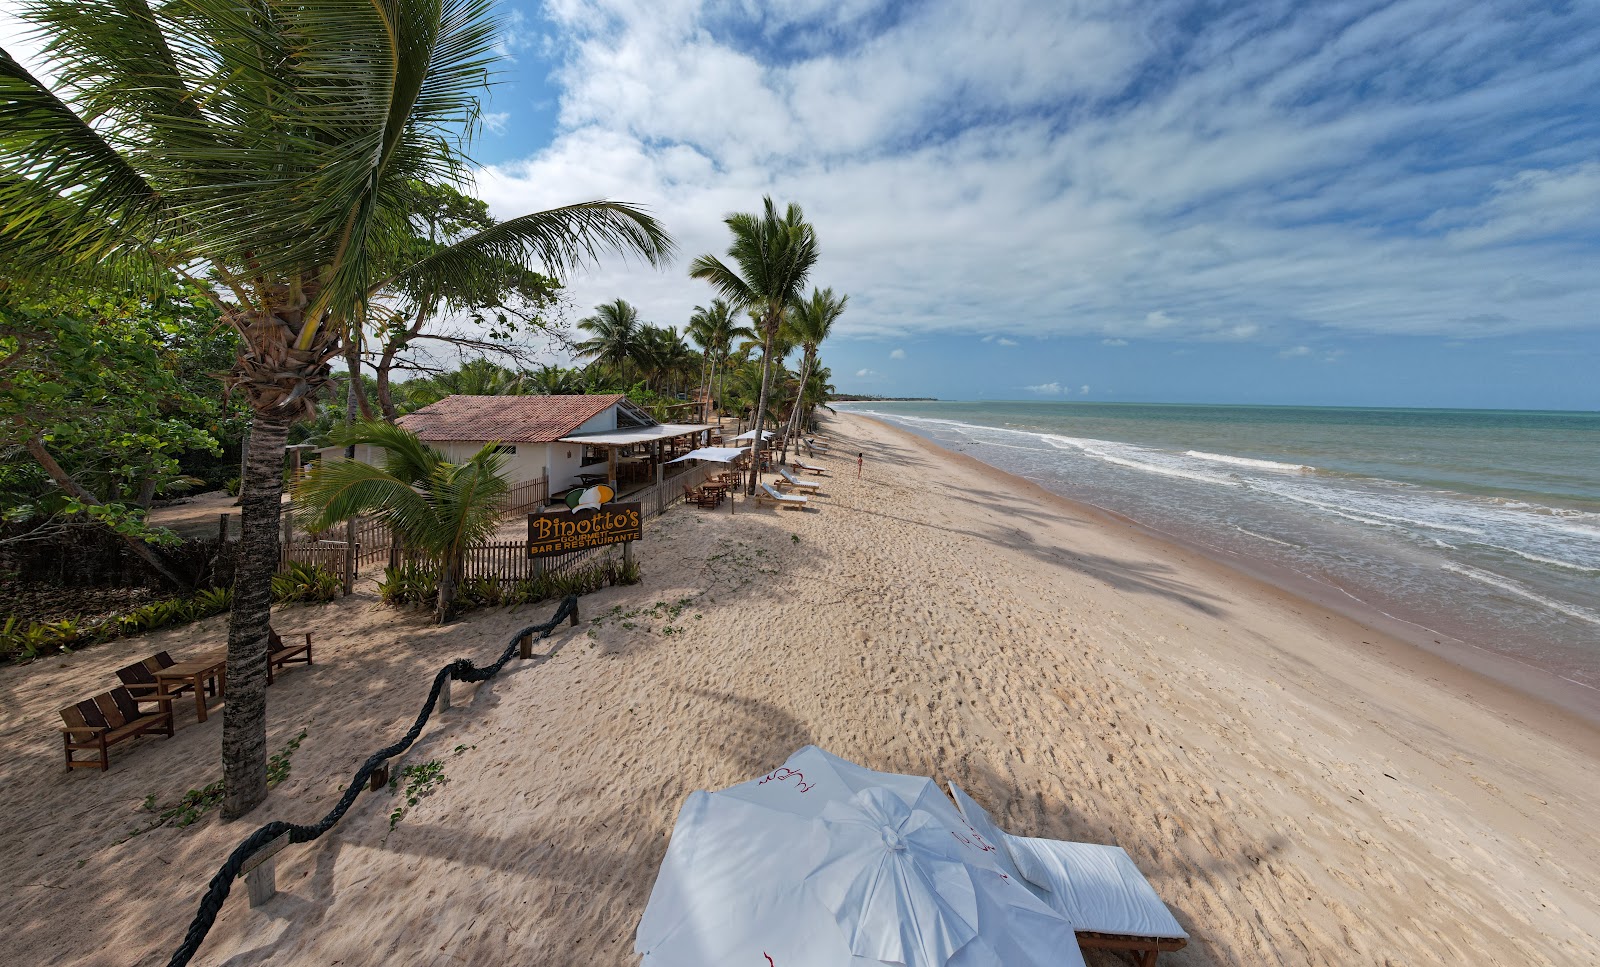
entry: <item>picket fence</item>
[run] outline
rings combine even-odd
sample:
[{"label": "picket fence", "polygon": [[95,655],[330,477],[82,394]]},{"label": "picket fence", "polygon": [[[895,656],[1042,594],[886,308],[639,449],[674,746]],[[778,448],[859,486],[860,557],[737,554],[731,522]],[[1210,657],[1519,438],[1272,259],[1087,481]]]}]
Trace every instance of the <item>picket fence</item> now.
[{"label": "picket fence", "polygon": [[[476,543],[466,551],[464,579],[488,578],[506,581],[526,580],[540,573],[561,573],[618,548],[598,548],[542,558],[528,557],[526,541]],[[286,568],[291,561],[319,565],[344,578],[346,542],[327,538],[343,532],[341,527],[322,536],[295,534],[292,506],[286,503],[283,508],[285,522],[279,567]],[[659,516],[684,499],[685,489],[697,489],[723,467],[705,463],[682,471],[649,488],[626,495],[622,500],[640,503],[645,518]],[[356,573],[351,578],[358,577],[363,566],[380,561],[387,563],[391,556],[392,534],[382,522],[362,518],[357,521]],[[504,514],[511,516],[542,510],[549,496],[549,479],[543,477],[515,484],[509,492]]]}]

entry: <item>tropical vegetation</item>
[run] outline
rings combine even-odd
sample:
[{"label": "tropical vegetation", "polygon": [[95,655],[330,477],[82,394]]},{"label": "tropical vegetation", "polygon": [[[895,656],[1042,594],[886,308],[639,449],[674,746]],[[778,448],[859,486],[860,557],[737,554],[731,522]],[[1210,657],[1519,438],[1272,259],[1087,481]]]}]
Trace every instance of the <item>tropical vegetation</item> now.
[{"label": "tropical vegetation", "polygon": [[136,290],[169,273],[192,283],[241,341],[226,383],[250,409],[251,427],[242,476],[242,537],[228,645],[229,698],[224,716],[223,759],[228,818],[244,814],[265,797],[265,658],[286,441],[292,424],[316,417],[317,398],[331,386],[331,363],[384,319],[373,309],[386,292],[448,302],[511,263],[558,276],[604,251],[636,253],[658,264],[670,254],[671,241],[655,220],[633,206],[601,200],[510,219],[426,253],[413,252],[418,185],[460,184],[470,166],[465,151],[497,44],[491,0],[321,0],[265,5],[219,0],[154,5],[138,0],[34,0],[24,10],[40,35],[55,83],[47,84],[0,50],[0,277],[73,278]]},{"label": "tropical vegetation", "polygon": [[495,444],[487,444],[463,463],[453,463],[408,430],[382,421],[358,423],[336,435],[336,443],[380,447],[384,457],[381,466],[350,459],[320,463],[295,489],[294,496],[306,528],[315,534],[361,514],[385,523],[403,554],[421,559],[437,584],[436,620],[442,625],[451,615],[467,549],[491,535],[497,527],[511,485],[503,473],[504,460]]}]

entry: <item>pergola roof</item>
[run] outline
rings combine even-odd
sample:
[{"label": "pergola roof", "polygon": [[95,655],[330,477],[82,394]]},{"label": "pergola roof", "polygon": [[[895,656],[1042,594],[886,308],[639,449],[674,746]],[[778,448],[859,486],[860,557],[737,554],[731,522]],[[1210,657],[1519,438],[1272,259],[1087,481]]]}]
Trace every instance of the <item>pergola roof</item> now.
[{"label": "pergola roof", "polygon": [[623,447],[684,436],[715,429],[715,425],[703,424],[660,424],[654,426],[629,428],[563,437],[558,441],[600,447]]}]

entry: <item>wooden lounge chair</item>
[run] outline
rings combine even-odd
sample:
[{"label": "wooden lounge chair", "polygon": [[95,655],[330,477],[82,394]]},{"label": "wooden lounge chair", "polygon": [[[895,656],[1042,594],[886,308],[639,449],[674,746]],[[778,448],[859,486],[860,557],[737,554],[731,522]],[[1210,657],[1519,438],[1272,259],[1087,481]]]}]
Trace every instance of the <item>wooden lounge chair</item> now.
[{"label": "wooden lounge chair", "polygon": [[804,511],[808,499],[804,496],[784,494],[774,489],[772,485],[767,483],[762,483],[756,495],[757,503],[774,503],[781,507],[787,507],[791,509]]},{"label": "wooden lounge chair", "polygon": [[775,483],[780,490],[787,486],[801,491],[805,491],[814,494],[820,492],[821,485],[814,482],[804,481],[797,478],[786,468],[780,468],[779,472],[780,478]]},{"label": "wooden lounge chair", "polygon": [[[102,772],[109,769],[108,747],[127,739],[155,730],[169,737],[174,733],[170,700],[136,699],[128,689],[120,687],[59,710],[65,726],[61,728],[67,769],[80,768],[99,768]],[[91,751],[99,753],[96,759],[78,759],[73,756],[75,751]],[[157,702],[156,710],[148,713],[139,707],[142,702]]]},{"label": "wooden lounge chair", "polygon": [[1001,868],[1074,925],[1080,948],[1127,951],[1140,967],[1154,967],[1159,952],[1179,950],[1188,944],[1186,933],[1121,847],[1014,836],[997,829],[987,813],[951,781],[948,786],[960,812],[979,837],[997,848],[991,854]]},{"label": "wooden lounge chair", "polygon": [[829,472],[824,468],[804,463],[794,459],[791,464],[793,470],[797,472],[806,472],[814,475],[823,476],[828,475]]},{"label": "wooden lounge chair", "polygon": [[275,682],[275,669],[280,669],[290,663],[303,663],[309,665],[313,664],[312,645],[312,632],[304,632],[304,643],[286,644],[277,632],[269,627],[268,672],[268,684]]},{"label": "wooden lounge chair", "polygon": [[[154,701],[160,690],[160,684],[156,678],[156,673],[162,669],[171,667],[176,663],[167,651],[163,651],[117,670],[117,677],[137,701]],[[191,690],[192,686],[184,683],[173,688],[168,694],[174,697]]]}]

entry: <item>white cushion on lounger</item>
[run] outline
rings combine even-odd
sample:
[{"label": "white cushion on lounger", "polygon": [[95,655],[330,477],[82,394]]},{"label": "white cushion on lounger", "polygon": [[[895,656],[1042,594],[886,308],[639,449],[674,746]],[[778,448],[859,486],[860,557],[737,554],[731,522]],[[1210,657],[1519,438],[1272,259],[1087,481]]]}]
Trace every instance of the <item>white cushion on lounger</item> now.
[{"label": "white cushion on lounger", "polygon": [[1186,938],[1187,935],[1125,851],[1121,847],[1012,836],[1013,855],[1029,854],[1050,880],[1050,893],[1040,898],[1071,920],[1079,931],[1161,938]]}]

